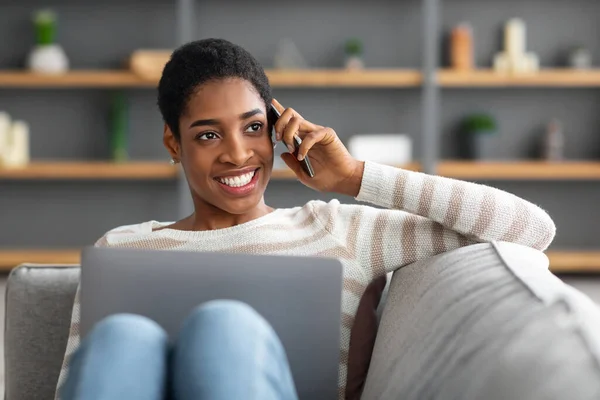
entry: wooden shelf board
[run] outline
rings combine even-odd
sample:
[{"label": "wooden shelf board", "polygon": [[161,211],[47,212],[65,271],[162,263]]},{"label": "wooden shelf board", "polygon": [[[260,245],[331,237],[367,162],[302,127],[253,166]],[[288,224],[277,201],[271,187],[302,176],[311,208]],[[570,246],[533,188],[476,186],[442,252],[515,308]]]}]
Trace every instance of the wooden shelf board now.
[{"label": "wooden shelf board", "polygon": [[267,70],[266,72],[270,82],[273,87],[385,87],[389,88],[400,87],[416,87],[422,84],[422,75],[418,70],[367,69],[359,71],[355,71],[337,70],[334,69],[330,70]]},{"label": "wooden shelf board", "polygon": [[[109,162],[40,162],[31,163],[25,167],[13,168],[0,168],[0,179],[21,180],[27,179],[36,180],[69,179],[141,179],[145,180],[160,179],[175,179],[179,169],[165,162],[127,162],[122,164]],[[272,170],[272,178],[276,180],[295,180],[295,175],[289,168],[280,168]],[[420,171],[419,163],[411,163],[406,165],[401,165],[400,168],[416,171]]]},{"label": "wooden shelf board", "polygon": [[567,273],[571,272],[575,273],[590,272],[600,272],[600,251],[548,251],[546,254],[550,261],[550,269],[555,273]]},{"label": "wooden shelf board", "polygon": [[462,179],[491,179],[514,180],[590,180],[600,179],[600,162],[575,161],[555,162],[531,161],[480,162],[460,161],[442,161],[438,166],[437,174],[444,176]]},{"label": "wooden shelf board", "polygon": [[13,168],[0,167],[0,179],[12,179],[16,180],[31,179],[38,179],[42,180],[51,179],[136,179],[142,180],[165,179],[174,179],[178,172],[176,167],[172,166],[166,162],[130,162],[122,163],[100,162],[33,162],[26,166]]},{"label": "wooden shelf board", "polygon": [[[423,80],[420,70],[402,69],[368,69],[356,71],[337,69],[281,70],[271,69],[266,71],[272,87],[349,87],[358,88],[363,87],[396,88],[421,86]],[[566,69],[548,69],[535,73],[518,75],[497,73],[492,70],[475,70],[471,72],[460,72],[449,70],[440,70],[438,77],[439,84],[443,87],[600,87],[600,70],[575,71]],[[121,87],[153,88],[157,86],[159,76],[145,79],[135,73],[125,70],[75,70],[56,75],[33,73],[25,71],[9,70],[0,71],[0,87],[38,88]]]},{"label": "wooden shelf board", "polygon": [[546,70],[541,70],[537,73],[521,74],[508,74],[498,73],[492,70],[475,70],[471,72],[464,72],[449,70],[441,70],[438,74],[438,82],[443,87],[526,87],[530,86],[537,87],[596,87],[600,86],[600,70],[587,70],[577,71],[566,69],[550,69]]},{"label": "wooden shelf board", "polygon": [[[59,250],[27,249],[19,250],[0,250],[0,271],[7,271],[22,263],[45,264],[76,264],[80,262],[80,250],[74,249]],[[600,272],[600,251],[589,251],[585,252],[571,251],[549,251],[546,253],[550,261],[550,269],[555,273],[571,273],[594,272]]]},{"label": "wooden shelf board", "polygon": [[107,70],[103,71],[85,70],[75,70],[62,74],[55,74],[57,75],[33,73],[25,71],[0,71],[0,87],[42,88],[81,87],[156,87],[158,81],[150,80],[145,80],[126,70]]},{"label": "wooden shelf board", "polygon": [[[296,177],[293,171],[286,167],[287,168],[281,168],[273,169],[271,177],[272,179],[281,180],[295,180]],[[410,163],[408,164],[398,166],[398,167],[409,170],[416,171],[420,171],[421,168],[419,163]]]},{"label": "wooden shelf board", "polygon": [[[340,69],[322,70],[265,70],[273,87],[416,87],[422,83],[422,76],[418,70],[370,69],[359,71],[348,71]],[[105,71],[71,71],[64,74],[52,75],[31,73],[24,71],[0,71],[0,87],[27,87],[31,88],[74,87],[156,87],[159,77],[145,79],[127,70]]]},{"label": "wooden shelf board", "polygon": [[[31,179],[35,180],[58,179],[139,179],[143,180],[162,179],[175,179],[179,169],[164,162],[142,161],[119,163],[97,161],[83,162],[71,162],[35,161],[24,167],[12,168],[0,167],[0,179],[12,179],[16,180]],[[573,161],[552,163],[533,161],[480,162],[460,161],[443,161],[438,166],[438,175],[462,179],[541,180],[593,180],[600,179],[600,162]],[[272,170],[272,179],[295,179],[293,172],[286,168]],[[417,162],[399,167],[416,171],[421,170]]]},{"label": "wooden shelf board", "polygon": [[0,271],[8,271],[22,263],[43,264],[55,264],[59,265],[64,264],[78,264],[80,261],[80,250],[73,249],[61,250],[39,249],[20,249],[18,250],[0,250]]}]

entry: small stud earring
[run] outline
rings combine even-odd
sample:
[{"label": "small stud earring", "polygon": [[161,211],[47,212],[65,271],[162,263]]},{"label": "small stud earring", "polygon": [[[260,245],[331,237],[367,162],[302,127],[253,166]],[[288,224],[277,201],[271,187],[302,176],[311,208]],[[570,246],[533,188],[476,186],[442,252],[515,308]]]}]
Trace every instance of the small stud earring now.
[{"label": "small stud earring", "polygon": [[174,165],[178,162],[176,160],[172,158],[169,162],[171,166],[172,165]]}]

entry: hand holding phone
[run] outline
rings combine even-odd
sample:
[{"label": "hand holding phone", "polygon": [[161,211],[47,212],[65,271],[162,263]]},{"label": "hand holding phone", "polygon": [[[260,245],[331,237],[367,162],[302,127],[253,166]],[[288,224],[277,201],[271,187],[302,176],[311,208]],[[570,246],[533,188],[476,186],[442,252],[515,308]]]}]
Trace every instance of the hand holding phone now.
[{"label": "hand holding phone", "polygon": [[[307,155],[302,161],[298,161],[301,165],[306,174],[311,178],[315,176],[314,171],[310,162]],[[274,131],[274,126],[275,122],[279,119],[281,115],[274,105],[270,104],[270,112],[272,116],[272,125]],[[295,150],[293,155],[297,158],[299,149],[302,141],[297,135],[294,135],[294,141],[293,145]],[[275,139],[275,133],[273,130],[272,135]],[[285,142],[286,146],[289,144]]]}]

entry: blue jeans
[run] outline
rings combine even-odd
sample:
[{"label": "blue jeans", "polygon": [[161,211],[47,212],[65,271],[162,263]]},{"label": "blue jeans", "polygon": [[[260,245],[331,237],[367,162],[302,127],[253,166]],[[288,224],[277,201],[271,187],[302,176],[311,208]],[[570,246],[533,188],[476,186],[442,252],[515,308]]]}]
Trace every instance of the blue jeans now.
[{"label": "blue jeans", "polygon": [[171,347],[166,333],[158,324],[144,317],[124,314],[109,317],[98,324],[83,341],[81,346],[71,359],[70,373],[61,393],[62,400],[161,400],[165,399],[190,400],[260,399],[265,400],[296,400],[297,396],[284,349],[272,327],[252,308],[240,302],[219,300],[207,303],[197,308],[185,321],[176,343]]}]

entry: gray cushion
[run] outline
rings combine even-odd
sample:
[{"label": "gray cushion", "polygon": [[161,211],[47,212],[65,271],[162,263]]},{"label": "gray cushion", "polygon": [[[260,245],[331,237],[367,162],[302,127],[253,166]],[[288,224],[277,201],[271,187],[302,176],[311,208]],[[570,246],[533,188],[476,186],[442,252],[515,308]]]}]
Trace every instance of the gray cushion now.
[{"label": "gray cushion", "polygon": [[6,400],[38,400],[53,399],[69,332],[70,319],[75,293],[79,279],[79,268],[71,267],[58,267],[54,268],[22,266],[12,270],[8,280],[6,292],[5,364]]},{"label": "gray cushion", "polygon": [[503,399],[571,399],[575,400],[600,399],[600,311],[589,298],[563,283],[547,270],[548,261],[543,253],[514,244],[496,243],[470,246],[407,266],[393,275],[362,399],[484,399],[488,400]]}]

